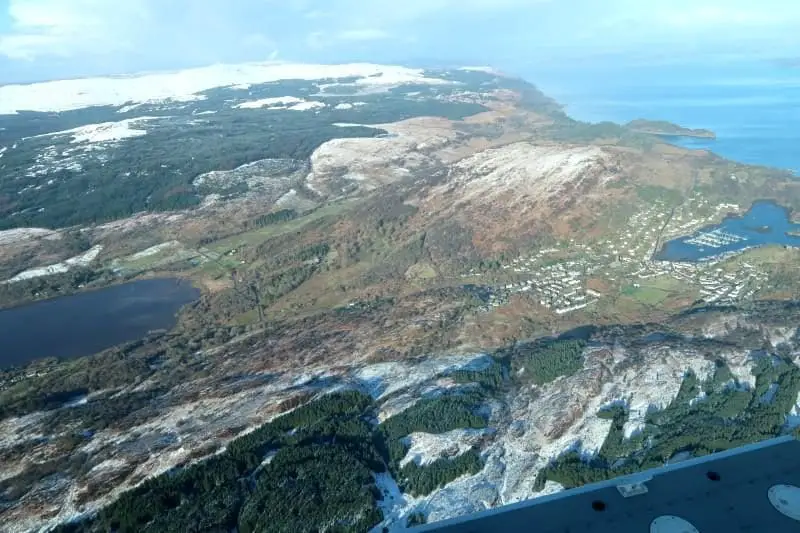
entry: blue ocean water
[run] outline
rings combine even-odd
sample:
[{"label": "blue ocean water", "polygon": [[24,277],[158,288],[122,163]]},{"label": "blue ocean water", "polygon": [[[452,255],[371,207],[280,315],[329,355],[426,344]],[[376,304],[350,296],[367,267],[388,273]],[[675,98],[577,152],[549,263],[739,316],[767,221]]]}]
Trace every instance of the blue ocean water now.
[{"label": "blue ocean water", "polygon": [[[800,236],[795,234],[800,231],[800,224],[791,223],[788,211],[773,202],[765,201],[755,202],[744,216],[728,217],[720,225],[704,228],[695,235],[668,241],[656,256],[657,259],[669,261],[703,261],[727,253],[769,244],[800,247]],[[716,231],[716,238],[722,237],[727,240],[711,246],[693,241],[699,235],[714,235]]]},{"label": "blue ocean water", "polygon": [[603,63],[593,64],[588,61],[580,65],[540,68],[528,65],[521,74],[567,107],[566,111],[574,118],[590,122],[610,121],[622,123],[639,118],[670,121],[686,127],[711,129],[718,135],[716,140],[682,138],[672,141],[687,147],[709,149],[722,156],[742,162],[788,169],[800,175],[800,68],[780,65],[776,62],[717,62],[686,64],[630,65]]}]

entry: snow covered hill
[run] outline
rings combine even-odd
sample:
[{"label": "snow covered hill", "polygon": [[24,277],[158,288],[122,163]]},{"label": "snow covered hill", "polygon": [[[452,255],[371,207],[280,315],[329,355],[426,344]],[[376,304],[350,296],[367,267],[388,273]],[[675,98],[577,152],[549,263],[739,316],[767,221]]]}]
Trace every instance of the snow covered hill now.
[{"label": "snow covered hill", "polygon": [[404,84],[445,85],[453,82],[428,76],[420,69],[363,63],[334,65],[281,63],[224,64],[169,72],[157,72],[126,76],[86,78],[4,86],[0,87],[0,115],[28,111],[56,112],[95,106],[120,106],[124,104],[150,103],[167,101],[188,102],[205,98],[199,93],[218,87],[232,87],[246,89],[253,85],[282,80],[302,80],[347,79],[347,84],[356,86],[365,91],[382,91]]}]

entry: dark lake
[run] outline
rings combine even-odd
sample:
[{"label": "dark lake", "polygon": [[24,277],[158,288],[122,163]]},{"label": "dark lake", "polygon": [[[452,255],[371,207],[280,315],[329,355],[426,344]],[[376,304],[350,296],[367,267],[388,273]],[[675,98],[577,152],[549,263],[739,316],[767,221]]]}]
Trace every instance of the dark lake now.
[{"label": "dark lake", "polygon": [[723,254],[742,250],[748,248],[773,244],[800,247],[800,225],[790,222],[789,213],[786,209],[771,201],[760,201],[754,203],[748,212],[741,216],[726,218],[721,224],[704,228],[693,235],[666,242],[655,258],[668,261],[694,262],[708,260]]},{"label": "dark lake", "polygon": [[146,279],[109,287],[89,292],[56,298],[0,311],[0,367],[20,365],[45,357],[73,358],[92,354],[122,343],[142,338],[151,330],[173,328],[177,319],[177,313],[181,307],[199,298],[201,292],[185,281],[176,279]]}]

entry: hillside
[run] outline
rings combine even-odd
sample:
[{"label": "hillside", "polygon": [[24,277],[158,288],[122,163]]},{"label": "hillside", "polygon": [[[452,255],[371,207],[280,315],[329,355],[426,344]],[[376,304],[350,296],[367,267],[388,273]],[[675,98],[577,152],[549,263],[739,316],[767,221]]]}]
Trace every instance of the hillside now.
[{"label": "hillside", "polygon": [[[354,531],[451,517],[664,462],[680,451],[700,454],[795,430],[798,409],[797,248],[769,241],[760,246],[715,226],[747,214],[755,200],[773,200],[788,220],[800,205],[800,185],[785,172],[729,162],[706,152],[681,149],[625,126],[576,122],[531,84],[481,69],[423,70],[375,65],[249,65],[1,89],[0,142],[0,306],[6,307],[150,277],[179,277],[202,289],[202,297],[182,310],[176,328],[71,361],[44,359],[0,373],[0,507],[11,532],[64,524],[61,531],[185,531],[192,522],[207,531],[298,530],[292,515]],[[688,239],[721,250],[706,261],[684,262],[655,259],[665,241]],[[353,489],[334,499],[334,480]]]}]

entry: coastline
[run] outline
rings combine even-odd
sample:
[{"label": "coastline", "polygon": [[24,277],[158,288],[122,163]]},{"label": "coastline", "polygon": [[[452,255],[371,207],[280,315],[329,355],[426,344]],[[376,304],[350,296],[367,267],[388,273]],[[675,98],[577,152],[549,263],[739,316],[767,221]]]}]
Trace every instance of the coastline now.
[{"label": "coastline", "polygon": [[689,132],[676,133],[661,131],[653,129],[645,129],[631,128],[631,131],[638,133],[658,136],[664,138],[690,138],[708,140],[716,140],[717,138],[716,134],[712,132],[707,133]]},{"label": "coastline", "polygon": [[703,128],[687,128],[675,123],[664,120],[652,120],[643,118],[639,118],[628,122],[623,126],[630,130],[639,133],[660,136],[694,138],[712,140],[716,140],[717,136],[715,132],[711,130]]},{"label": "coastline", "polygon": [[[637,128],[653,134],[656,139],[677,144],[684,148],[709,150],[722,157],[740,163],[783,170],[795,177],[800,177],[800,153],[796,149],[800,134],[795,126],[800,118],[800,87],[797,72],[759,62],[742,61],[722,64],[679,63],[649,66],[643,69],[624,64],[610,65],[603,64],[583,71],[575,72],[564,67],[554,67],[544,72],[532,69],[527,78],[534,80],[545,92],[563,103],[570,116],[591,123],[607,121],[623,125],[644,117],[656,117],[673,124],[702,125],[717,134],[714,143],[707,137],[690,136],[676,130],[642,126]],[[664,91],[665,84],[671,88],[669,92]]]},{"label": "coastline", "polygon": [[[726,221],[743,219],[753,208],[759,204],[769,204],[775,208],[780,209],[785,215],[789,224],[799,225],[792,221],[792,215],[794,211],[791,207],[783,205],[777,199],[763,198],[752,201],[749,207],[743,213],[727,213],[719,223],[706,225],[701,227],[689,234],[667,240],[661,243],[651,258],[656,261],[672,261],[665,256],[667,244],[674,241],[688,239],[696,235],[716,229],[722,226]],[[756,245],[752,246],[746,246],[740,250],[722,252],[718,255],[714,256],[708,256],[697,260],[677,261],[678,262],[686,262],[697,263],[723,259],[726,255],[736,255],[753,248],[757,248],[764,245]],[[793,236],[800,237],[800,229],[786,232],[787,236]],[[791,234],[796,232],[796,236]]]}]

